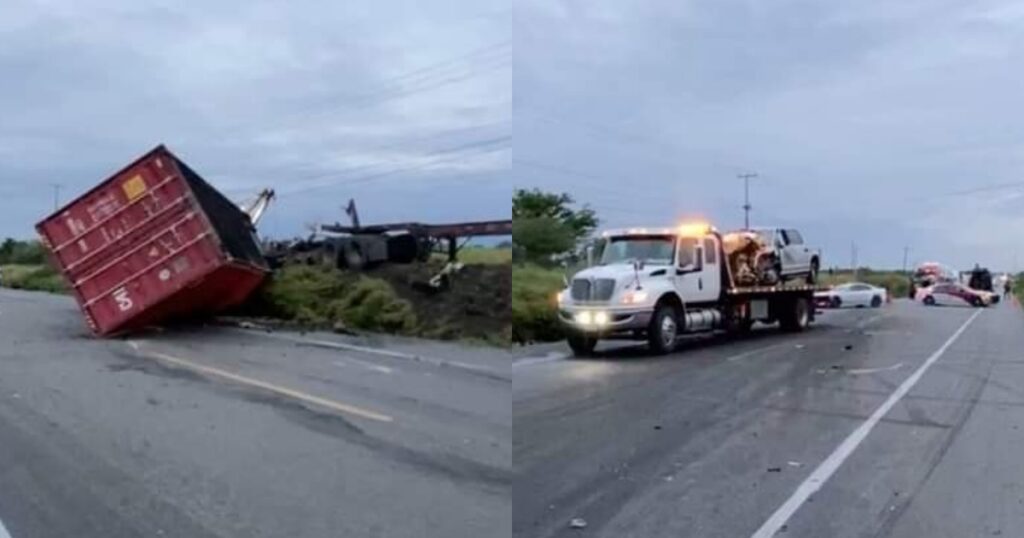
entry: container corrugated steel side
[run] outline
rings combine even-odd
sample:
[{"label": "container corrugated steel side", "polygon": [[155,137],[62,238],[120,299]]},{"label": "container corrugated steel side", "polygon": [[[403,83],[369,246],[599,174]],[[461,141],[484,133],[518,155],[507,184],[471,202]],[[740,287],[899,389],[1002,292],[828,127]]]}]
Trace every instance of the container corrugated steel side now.
[{"label": "container corrugated steel side", "polygon": [[163,146],[159,146],[38,224],[36,229],[50,252],[53,264],[62,272],[76,298],[92,331],[99,335],[110,335],[175,318],[213,313],[242,302],[260,284],[269,271],[248,217]]}]

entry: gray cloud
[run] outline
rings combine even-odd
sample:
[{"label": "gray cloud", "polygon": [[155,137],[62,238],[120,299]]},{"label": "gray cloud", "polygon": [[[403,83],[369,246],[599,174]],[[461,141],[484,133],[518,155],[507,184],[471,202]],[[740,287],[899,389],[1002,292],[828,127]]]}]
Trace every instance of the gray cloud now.
[{"label": "gray cloud", "polygon": [[903,246],[910,245],[912,260],[936,259],[963,266],[979,262],[1008,269],[1024,245],[1016,210],[1024,183],[971,193],[977,186],[1020,182],[1024,127],[1017,102],[1023,80],[1019,70],[1024,9],[1009,1],[976,3],[918,1],[762,2],[723,1],[657,2],[552,2],[535,0],[517,10],[514,37],[516,48],[514,130],[516,149],[513,162],[520,183],[568,191],[599,209],[608,225],[671,222],[684,216],[705,216],[727,227],[741,225],[742,184],[734,177],[739,171],[759,172],[752,188],[755,222],[793,224],[822,245],[831,264],[849,264],[851,242],[857,242],[861,262],[892,267],[901,264]]},{"label": "gray cloud", "polygon": [[32,224],[51,210],[49,182],[63,183],[65,197],[84,190],[154,145],[164,142],[226,193],[240,199],[264,186],[274,186],[282,196],[267,217],[265,231],[277,235],[300,233],[304,222],[340,218],[342,203],[354,195],[369,220],[453,220],[500,217],[509,213],[509,120],[511,109],[511,47],[501,2],[341,2],[229,1],[185,9],[179,1],[147,0],[128,4],[107,0],[12,0],[0,7],[0,194],[6,201],[0,215],[0,235],[30,235]]}]

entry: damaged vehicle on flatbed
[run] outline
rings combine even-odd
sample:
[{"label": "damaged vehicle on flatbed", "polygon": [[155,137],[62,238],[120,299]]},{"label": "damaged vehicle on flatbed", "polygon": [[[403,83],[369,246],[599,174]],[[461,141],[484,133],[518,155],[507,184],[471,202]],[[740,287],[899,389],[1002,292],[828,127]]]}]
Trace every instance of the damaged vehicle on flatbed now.
[{"label": "damaged vehicle on flatbed", "polygon": [[646,340],[654,353],[662,354],[674,351],[679,337],[686,333],[721,330],[731,333],[747,332],[755,322],[776,323],[785,331],[801,331],[814,319],[813,296],[818,289],[814,284],[802,283],[785,284],[781,281],[770,250],[756,238],[757,234],[745,231],[722,234],[706,223],[694,223],[672,228],[636,228],[603,232],[599,245],[599,263],[576,274],[557,298],[559,319],[566,329],[568,343],[576,356],[590,355],[600,339]]}]

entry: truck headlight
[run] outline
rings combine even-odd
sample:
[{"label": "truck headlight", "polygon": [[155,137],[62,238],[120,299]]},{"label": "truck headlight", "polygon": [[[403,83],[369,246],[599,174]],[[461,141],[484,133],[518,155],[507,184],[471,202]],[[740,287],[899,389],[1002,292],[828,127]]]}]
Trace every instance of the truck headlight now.
[{"label": "truck headlight", "polygon": [[594,313],[593,320],[596,325],[606,325],[609,320],[608,313],[601,311]]},{"label": "truck headlight", "polygon": [[583,325],[589,325],[592,323],[593,319],[591,312],[587,311],[583,311],[576,314],[575,319],[577,322]]},{"label": "truck headlight", "polygon": [[647,291],[636,291],[626,292],[623,296],[621,302],[624,304],[637,304],[645,302],[648,297]]}]

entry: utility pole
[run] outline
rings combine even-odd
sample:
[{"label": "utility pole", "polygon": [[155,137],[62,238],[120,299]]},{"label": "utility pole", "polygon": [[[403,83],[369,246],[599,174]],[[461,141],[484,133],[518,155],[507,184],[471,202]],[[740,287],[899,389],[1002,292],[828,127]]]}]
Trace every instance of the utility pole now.
[{"label": "utility pole", "polygon": [[744,203],[743,207],[744,211],[744,229],[750,229],[749,214],[752,207],[749,200],[749,179],[758,177],[756,173],[743,173],[736,176],[744,181]]},{"label": "utility pole", "polygon": [[857,247],[855,242],[851,242],[851,270],[855,279],[856,279],[858,274],[857,261]]},{"label": "utility pole", "polygon": [[60,191],[62,187],[62,184],[56,183],[51,183],[50,185],[53,189],[53,197],[54,211],[58,211],[59,207]]}]

